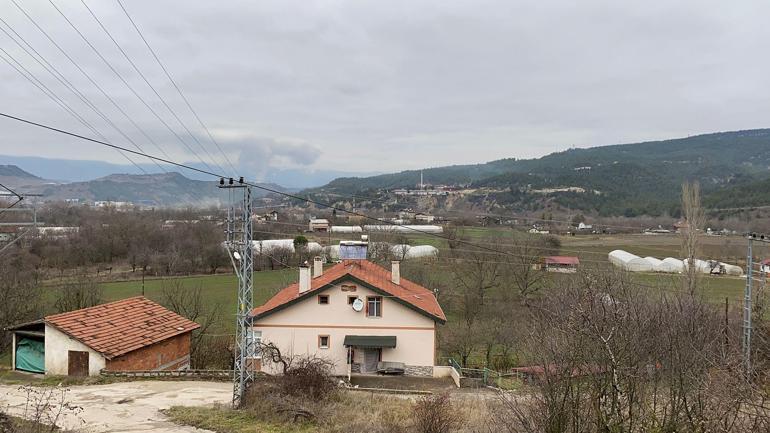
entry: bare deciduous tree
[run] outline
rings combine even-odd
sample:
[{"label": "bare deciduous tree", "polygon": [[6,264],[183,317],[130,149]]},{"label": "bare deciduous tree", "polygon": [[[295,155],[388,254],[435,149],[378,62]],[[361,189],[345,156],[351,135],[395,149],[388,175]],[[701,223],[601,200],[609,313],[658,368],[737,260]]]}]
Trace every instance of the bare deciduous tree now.
[{"label": "bare deciduous tree", "polygon": [[[0,256],[0,329],[38,318],[42,312],[41,297],[41,291],[37,285],[38,275],[34,256],[22,250],[13,250]],[[9,333],[3,333],[0,339],[0,353],[4,352],[10,343]]]},{"label": "bare deciduous tree", "polygon": [[178,314],[186,318],[199,324],[200,328],[193,332],[191,340],[191,357],[195,357],[196,353],[200,346],[202,339],[215,323],[217,323],[220,315],[220,305],[207,302],[201,286],[191,288],[185,287],[182,281],[177,279],[165,280],[161,282],[161,304]]},{"label": "bare deciduous tree", "polygon": [[98,280],[94,276],[89,276],[85,270],[80,270],[73,278],[60,284],[56,289],[56,299],[54,303],[55,309],[59,312],[66,312],[94,306],[103,303],[103,290]]},{"label": "bare deciduous tree", "polygon": [[700,187],[696,181],[692,183],[684,183],[682,186],[682,205],[683,215],[686,221],[686,227],[680,228],[682,239],[682,252],[686,261],[686,274],[684,280],[684,287],[688,293],[694,294],[698,284],[698,274],[699,270],[696,264],[697,255],[699,254],[699,238],[705,223],[705,214],[701,204]]}]

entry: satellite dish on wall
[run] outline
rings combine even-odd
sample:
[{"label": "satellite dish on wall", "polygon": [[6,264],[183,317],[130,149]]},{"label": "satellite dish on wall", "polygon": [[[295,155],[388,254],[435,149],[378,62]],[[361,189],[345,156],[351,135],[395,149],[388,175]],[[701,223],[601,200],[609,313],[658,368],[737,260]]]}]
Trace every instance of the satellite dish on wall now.
[{"label": "satellite dish on wall", "polygon": [[364,306],[364,301],[359,298],[357,298],[353,301],[352,306],[353,310],[357,312],[359,312],[363,310]]}]

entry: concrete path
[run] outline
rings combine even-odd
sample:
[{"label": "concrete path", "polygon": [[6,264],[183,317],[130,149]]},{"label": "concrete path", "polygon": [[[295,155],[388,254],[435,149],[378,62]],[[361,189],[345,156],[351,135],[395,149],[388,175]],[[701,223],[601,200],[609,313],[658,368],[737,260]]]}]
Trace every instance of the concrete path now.
[{"label": "concrete path", "polygon": [[[165,381],[139,381],[100,385],[70,386],[67,401],[84,409],[78,416],[69,416],[59,423],[62,428],[91,432],[206,432],[206,430],[174,424],[158,411],[175,405],[192,406],[203,406],[217,404],[228,404],[232,397],[232,384],[227,382]],[[0,385],[0,406],[11,415],[22,416],[26,399],[25,393],[19,389],[17,385]]]}]

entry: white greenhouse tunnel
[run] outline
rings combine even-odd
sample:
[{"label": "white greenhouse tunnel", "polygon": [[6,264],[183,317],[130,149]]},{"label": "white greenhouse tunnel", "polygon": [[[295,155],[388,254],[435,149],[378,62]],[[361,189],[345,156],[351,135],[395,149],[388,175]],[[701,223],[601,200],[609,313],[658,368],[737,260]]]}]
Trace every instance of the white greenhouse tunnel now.
[{"label": "white greenhouse tunnel", "polygon": [[[675,258],[667,257],[662,260],[650,256],[642,258],[629,252],[622,250],[613,250],[608,255],[608,259],[614,265],[622,269],[632,272],[682,273],[687,271],[689,265],[687,260],[682,260]],[[738,266],[712,260],[707,260],[695,259],[693,265],[698,272],[705,274],[723,274],[733,276],[743,276],[743,269]]]}]

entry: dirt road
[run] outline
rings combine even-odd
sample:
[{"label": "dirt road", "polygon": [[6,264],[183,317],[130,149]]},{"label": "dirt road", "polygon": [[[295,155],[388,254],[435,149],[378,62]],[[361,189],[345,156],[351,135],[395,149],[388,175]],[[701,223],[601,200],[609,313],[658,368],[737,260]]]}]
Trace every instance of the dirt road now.
[{"label": "dirt road", "polygon": [[[193,406],[200,406],[229,403],[232,396],[232,385],[226,382],[164,381],[139,381],[101,385],[73,386],[69,387],[68,402],[84,409],[79,415],[66,417],[59,425],[66,429],[76,429],[91,432],[207,432],[204,430],[173,424],[159,411],[176,405]],[[0,406],[10,414],[19,416],[23,414],[26,398],[24,392],[14,385],[0,385]]]}]

